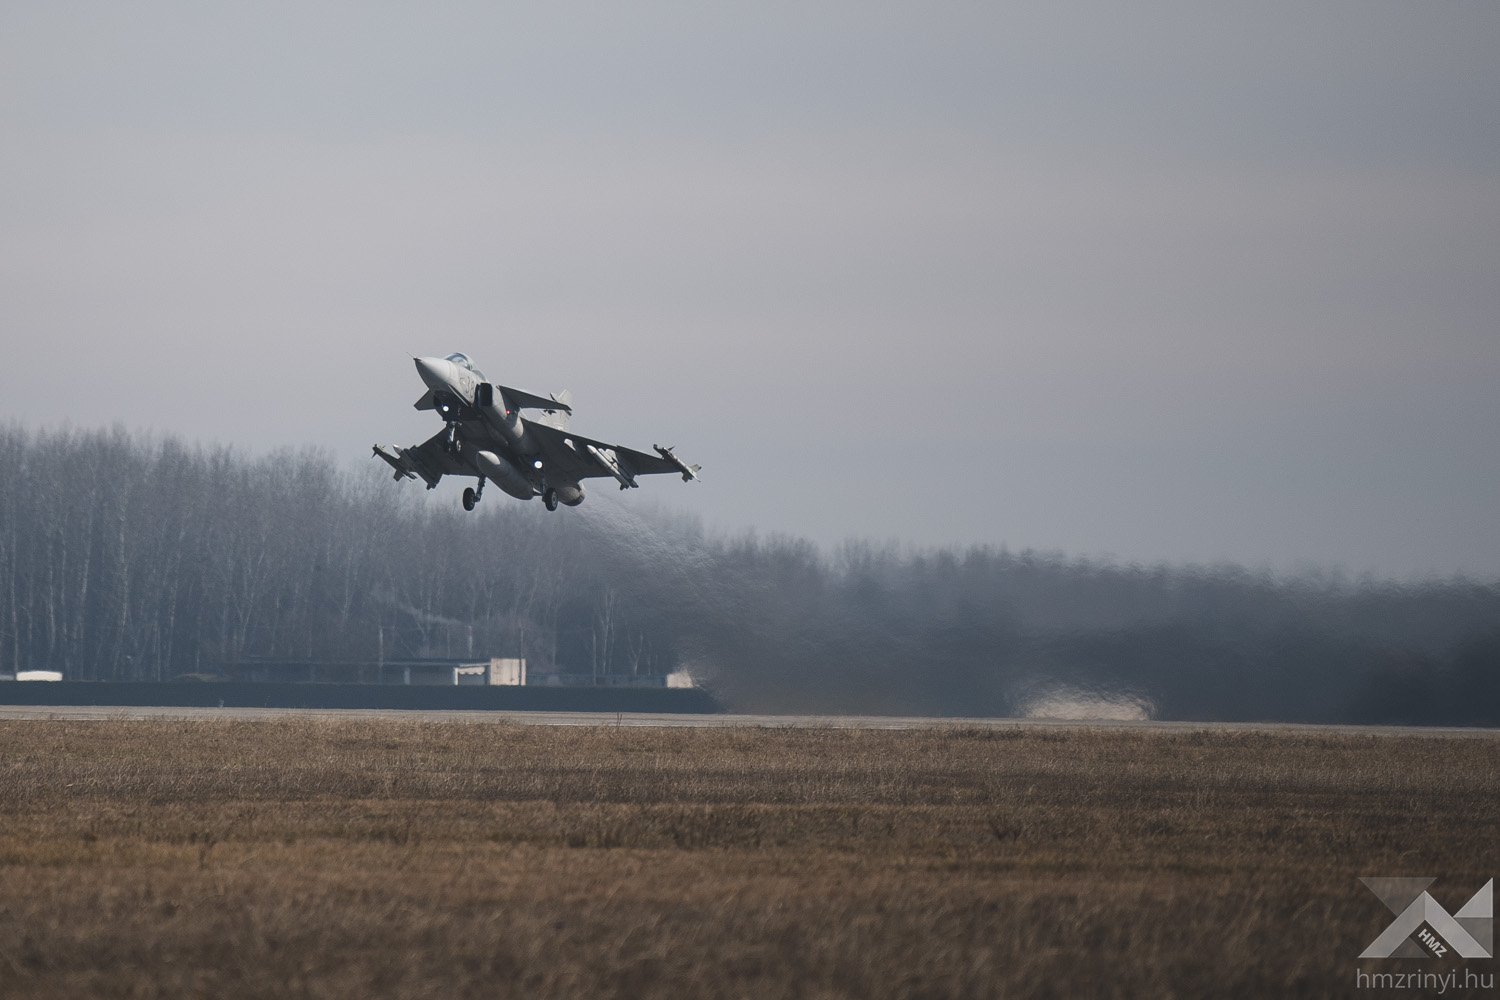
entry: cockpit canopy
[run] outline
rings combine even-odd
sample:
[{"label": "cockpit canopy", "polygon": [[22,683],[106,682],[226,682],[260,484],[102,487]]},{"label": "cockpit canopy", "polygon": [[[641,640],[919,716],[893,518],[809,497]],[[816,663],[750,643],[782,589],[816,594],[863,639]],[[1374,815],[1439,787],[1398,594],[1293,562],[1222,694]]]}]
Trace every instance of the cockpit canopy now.
[{"label": "cockpit canopy", "polygon": [[483,374],[471,361],[464,353],[454,353],[447,356],[446,360],[467,369],[471,373],[480,381],[488,381]]}]

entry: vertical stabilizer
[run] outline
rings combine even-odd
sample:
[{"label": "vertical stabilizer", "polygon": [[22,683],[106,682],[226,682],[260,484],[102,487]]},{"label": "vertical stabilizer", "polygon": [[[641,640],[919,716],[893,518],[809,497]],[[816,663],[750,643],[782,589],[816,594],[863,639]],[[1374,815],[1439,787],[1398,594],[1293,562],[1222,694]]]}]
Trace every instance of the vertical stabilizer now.
[{"label": "vertical stabilizer", "polygon": [[556,429],[565,431],[569,429],[572,394],[570,390],[565,389],[551,394],[552,399],[568,409],[561,409],[550,411],[545,411],[536,418],[539,422]]}]

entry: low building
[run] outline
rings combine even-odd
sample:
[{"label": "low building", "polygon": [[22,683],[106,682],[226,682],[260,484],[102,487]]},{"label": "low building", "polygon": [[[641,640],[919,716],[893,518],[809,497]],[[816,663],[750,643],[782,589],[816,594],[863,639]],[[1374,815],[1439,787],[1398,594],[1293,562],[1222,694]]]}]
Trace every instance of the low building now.
[{"label": "low building", "polygon": [[216,666],[219,672],[201,679],[280,683],[327,683],[373,685],[428,686],[611,688],[697,688],[691,673],[682,670],[666,673],[594,673],[574,672],[547,665],[532,669],[524,657],[492,657],[487,660],[450,658],[367,661],[284,660],[267,658],[252,658]]},{"label": "low building", "polygon": [[561,672],[535,675],[527,683],[534,686],[563,687],[659,688],[691,688],[696,686],[690,674],[684,670],[665,674],[590,674]]},{"label": "low building", "polygon": [[525,658],[492,658],[487,663],[461,664],[453,668],[453,684],[458,685],[495,685],[518,686],[527,684],[527,671]]}]

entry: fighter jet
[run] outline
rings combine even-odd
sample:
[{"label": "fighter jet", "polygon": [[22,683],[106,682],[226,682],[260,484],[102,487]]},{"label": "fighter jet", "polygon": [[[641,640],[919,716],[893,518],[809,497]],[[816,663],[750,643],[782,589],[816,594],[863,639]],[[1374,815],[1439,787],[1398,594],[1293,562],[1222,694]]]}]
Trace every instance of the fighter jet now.
[{"label": "fighter jet", "polygon": [[[539,495],[550,512],[560,504],[577,507],[585,498],[582,479],[612,477],[623,490],[637,487],[637,476],[664,473],[680,474],[684,482],[698,479],[699,465],[688,465],[674,455],[672,447],[652,446],[656,454],[648,454],[574,434],[569,430],[570,396],[566,391],[545,397],[494,384],[461,352],[443,358],[419,357],[412,359],[428,391],[414,404],[417,410],[434,410],[444,421],[444,429],[425,442],[409,449],[375,444],[372,452],[395,470],[394,480],[419,478],[432,490],[444,475],[474,477],[477,485],[463,489],[463,509],[471,511],[480,500],[487,480],[512,497],[527,500]],[[530,419],[521,416],[526,409],[540,414]]]}]

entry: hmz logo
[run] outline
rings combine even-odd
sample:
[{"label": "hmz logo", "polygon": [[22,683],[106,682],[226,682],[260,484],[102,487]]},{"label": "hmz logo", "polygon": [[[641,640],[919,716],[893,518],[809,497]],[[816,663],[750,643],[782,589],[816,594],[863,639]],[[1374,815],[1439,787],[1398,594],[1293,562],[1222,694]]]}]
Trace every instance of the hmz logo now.
[{"label": "hmz logo", "polygon": [[1362,954],[1359,958],[1414,958],[1447,957],[1451,952],[1465,959],[1493,957],[1493,878],[1455,913],[1451,915],[1426,891],[1435,878],[1366,877],[1361,880],[1397,917]]}]

